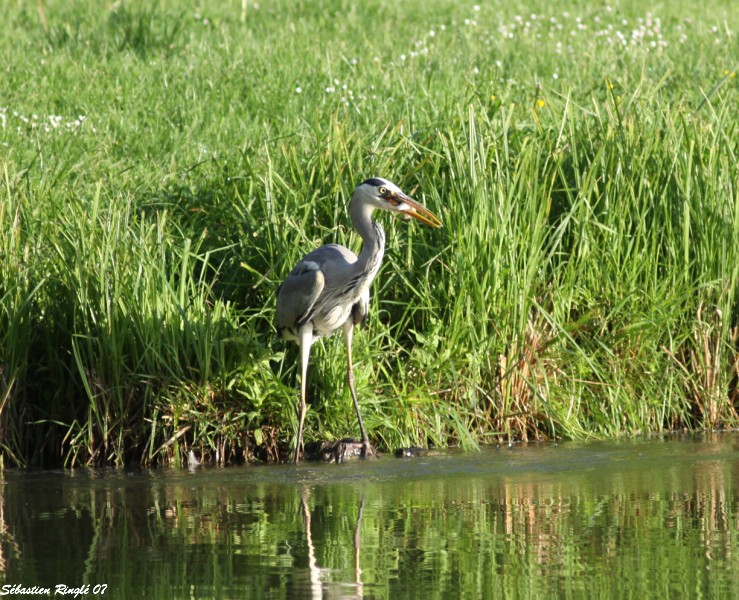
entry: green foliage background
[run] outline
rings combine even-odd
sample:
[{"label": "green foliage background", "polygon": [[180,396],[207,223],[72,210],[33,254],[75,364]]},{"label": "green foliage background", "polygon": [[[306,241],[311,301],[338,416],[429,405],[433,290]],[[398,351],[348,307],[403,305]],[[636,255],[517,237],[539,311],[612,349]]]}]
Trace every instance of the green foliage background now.
[{"label": "green foliage background", "polygon": [[[590,3],[320,2],[43,2],[11,2],[0,27],[0,396],[0,452],[6,464],[103,464],[180,462],[190,451],[219,462],[249,458],[280,459],[295,436],[296,350],[275,339],[272,321],[275,288],[301,254],[325,242],[359,245],[344,210],[354,185],[372,175],[390,178],[442,217],[445,229],[434,231],[381,217],[389,234],[386,262],[375,286],[370,326],[355,338],[358,386],[372,440],[381,447],[455,443],[467,448],[501,439],[610,436],[666,429],[737,426],[738,256],[737,15],[728,1],[676,2],[647,9],[639,2]],[[344,378],[343,346],[337,336],[316,347],[310,378],[309,438],[339,438],[356,431]]]}]

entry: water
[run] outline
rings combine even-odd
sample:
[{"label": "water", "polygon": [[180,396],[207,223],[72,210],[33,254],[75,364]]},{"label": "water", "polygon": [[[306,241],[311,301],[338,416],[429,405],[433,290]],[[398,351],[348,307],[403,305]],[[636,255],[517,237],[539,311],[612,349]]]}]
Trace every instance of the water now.
[{"label": "water", "polygon": [[8,470],[0,475],[0,593],[48,587],[53,597],[79,589],[78,598],[424,598],[739,598],[739,433],[682,438],[495,448],[478,453],[445,452],[417,459],[384,458],[349,464],[140,471],[92,470],[25,472]]}]

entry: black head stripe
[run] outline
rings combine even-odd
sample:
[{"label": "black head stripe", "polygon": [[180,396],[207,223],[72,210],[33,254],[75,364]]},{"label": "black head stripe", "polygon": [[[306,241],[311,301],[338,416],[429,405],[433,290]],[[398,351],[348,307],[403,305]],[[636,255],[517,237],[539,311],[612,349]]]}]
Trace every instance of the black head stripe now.
[{"label": "black head stripe", "polygon": [[387,184],[388,182],[382,179],[378,178],[369,178],[362,183],[364,184],[371,185],[377,187],[382,186]]}]

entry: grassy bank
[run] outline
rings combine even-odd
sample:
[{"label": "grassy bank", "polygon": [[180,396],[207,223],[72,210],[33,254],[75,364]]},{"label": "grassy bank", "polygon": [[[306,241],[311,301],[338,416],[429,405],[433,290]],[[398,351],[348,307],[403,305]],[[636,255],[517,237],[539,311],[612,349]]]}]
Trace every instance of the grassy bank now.
[{"label": "grassy bank", "polygon": [[[212,460],[277,459],[296,434],[296,349],[274,338],[274,289],[303,252],[327,241],[359,246],[344,210],[353,185],[374,174],[390,178],[440,215],[446,226],[437,232],[380,216],[388,233],[386,261],[376,283],[369,326],[355,337],[357,384],[371,438],[381,447],[458,443],[468,447],[499,440],[609,436],[676,428],[733,427],[738,423],[739,145],[736,61],[739,18],[726,2],[675,2],[646,11],[639,2],[619,2],[572,9],[566,2],[464,5],[448,2],[305,3],[165,2],[150,5],[61,1],[45,3],[45,24],[34,3],[13,2],[0,26],[0,181],[0,450],[5,464],[65,464],[178,463],[191,449]],[[309,384],[312,403],[306,426],[307,439],[356,435],[339,336],[316,345]]]}]

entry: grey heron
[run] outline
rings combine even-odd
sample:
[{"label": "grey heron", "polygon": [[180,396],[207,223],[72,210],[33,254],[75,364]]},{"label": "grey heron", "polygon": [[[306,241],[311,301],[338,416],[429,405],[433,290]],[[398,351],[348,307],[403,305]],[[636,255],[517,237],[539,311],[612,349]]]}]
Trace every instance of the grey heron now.
[{"label": "grey heron", "polygon": [[347,378],[362,437],[362,457],[371,451],[355,389],[352,359],[352,339],[354,326],[363,322],[368,312],[371,284],[380,269],[385,247],[385,235],[382,226],[371,218],[373,211],[379,209],[402,214],[406,218],[414,218],[435,228],[442,226],[439,219],[426,208],[406,195],[399,187],[386,179],[370,178],[359,185],[353,192],[349,205],[349,214],[353,225],[364,242],[359,257],[343,245],[326,244],[305,255],[292,270],[277,291],[276,326],[280,335],[285,339],[297,342],[300,348],[301,372],[298,434],[294,457],[295,463],[299,462],[303,446],[303,429],[306,411],[306,380],[311,346],[320,336],[328,336],[342,327],[345,338],[347,358]]}]

